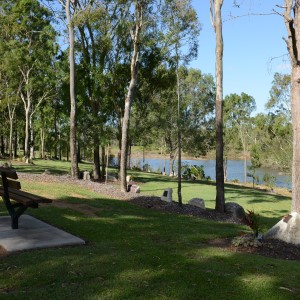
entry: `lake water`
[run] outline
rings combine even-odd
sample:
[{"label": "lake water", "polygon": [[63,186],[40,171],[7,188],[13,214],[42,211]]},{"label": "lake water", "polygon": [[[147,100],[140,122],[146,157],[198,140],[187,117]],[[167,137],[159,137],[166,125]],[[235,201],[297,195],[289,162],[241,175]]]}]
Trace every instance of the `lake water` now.
[{"label": "lake water", "polygon": [[[259,183],[263,183],[262,180],[263,176],[267,173],[276,177],[275,185],[278,187],[282,187],[286,188],[291,189],[291,178],[287,175],[272,169],[264,168],[260,168],[256,170],[256,174],[259,178]],[[229,160],[227,164],[227,181],[238,180],[244,182],[244,160]],[[151,171],[158,172],[163,172],[164,164],[164,159],[154,158],[145,158],[145,160],[133,158],[131,161],[131,166],[136,166],[142,168],[146,164],[150,165]],[[205,176],[210,176],[212,180],[215,180],[215,160],[182,160],[182,164],[199,165],[204,165]],[[166,173],[169,174],[169,161],[170,160],[166,159]],[[248,182],[252,183],[252,177],[247,177]],[[177,169],[176,166],[177,162],[175,160],[175,170]],[[249,167],[250,163],[248,160],[247,164]]]}]

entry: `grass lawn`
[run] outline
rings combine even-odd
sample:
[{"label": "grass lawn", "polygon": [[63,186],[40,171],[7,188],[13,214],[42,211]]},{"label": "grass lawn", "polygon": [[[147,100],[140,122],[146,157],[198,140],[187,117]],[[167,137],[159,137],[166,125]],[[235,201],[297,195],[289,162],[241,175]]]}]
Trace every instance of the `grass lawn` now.
[{"label": "grass lawn", "polygon": [[[61,201],[84,204],[93,208],[94,216],[68,208],[58,208],[53,205],[29,211],[32,215],[82,238],[88,242],[85,246],[48,249],[22,252],[0,258],[0,299],[252,299],[300,299],[300,262],[267,258],[256,255],[236,253],[209,246],[206,242],[210,239],[235,236],[246,227],[237,225],[211,222],[194,217],[182,216],[153,211],[135,206],[127,202],[105,198],[100,195],[77,186],[49,183],[43,186],[38,182],[30,182],[22,181],[24,188],[30,190],[38,190]],[[277,222],[277,217],[289,209],[290,202],[288,198],[271,195],[245,188],[228,185],[226,196],[229,201],[236,201],[260,213],[265,224]],[[195,195],[205,199],[208,207],[213,207],[214,195],[214,185],[203,183],[199,184],[191,183],[183,183],[184,202]],[[144,193],[161,195],[161,191],[166,187],[171,187],[177,184],[164,177],[156,177],[151,174],[134,174],[143,181],[142,189]],[[37,161],[36,166],[16,168],[20,171],[27,168],[28,173],[36,168],[40,171],[46,168],[42,161]],[[47,161],[47,169],[62,171],[62,165]],[[0,208],[0,215],[7,215],[2,202]]]}]

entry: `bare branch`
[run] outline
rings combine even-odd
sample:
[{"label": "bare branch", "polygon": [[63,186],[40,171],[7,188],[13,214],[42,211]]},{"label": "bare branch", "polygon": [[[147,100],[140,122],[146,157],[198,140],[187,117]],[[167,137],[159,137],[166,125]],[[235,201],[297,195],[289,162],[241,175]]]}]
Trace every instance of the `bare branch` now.
[{"label": "bare branch", "polygon": [[214,13],[214,0],[210,0],[210,17],[211,23],[213,28],[215,28]]},{"label": "bare branch", "polygon": [[288,7],[286,6],[281,6],[283,5],[276,4],[275,6],[280,8],[285,9]]},{"label": "bare branch", "polygon": [[264,16],[275,15],[278,13],[274,12],[269,12],[271,13],[250,13],[242,15],[237,16],[233,16],[230,12],[229,17],[229,19],[224,20],[223,23],[231,21],[237,19],[245,17],[254,16]]}]

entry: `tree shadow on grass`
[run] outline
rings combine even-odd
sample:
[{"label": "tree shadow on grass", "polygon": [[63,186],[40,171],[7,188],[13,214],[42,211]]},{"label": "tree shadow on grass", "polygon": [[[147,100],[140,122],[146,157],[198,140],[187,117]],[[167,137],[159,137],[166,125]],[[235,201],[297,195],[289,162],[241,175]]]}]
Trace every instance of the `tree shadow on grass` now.
[{"label": "tree shadow on grass", "polygon": [[[232,236],[240,230],[240,226],[213,222],[197,218],[167,214],[144,209],[122,201],[96,198],[91,199],[71,198],[72,202],[80,201],[102,209],[97,218],[91,218],[71,209],[64,209],[47,207],[36,210],[36,214],[51,223],[85,239],[91,242],[85,247],[73,247],[54,249],[29,251],[6,257],[1,263],[2,269],[1,290],[4,297],[21,297],[25,290],[27,298],[71,299],[207,299],[294,299],[299,291],[299,262],[290,262],[246,254],[234,253],[209,245],[207,241],[214,238]],[[67,203],[70,198],[66,197],[57,200]]]}]

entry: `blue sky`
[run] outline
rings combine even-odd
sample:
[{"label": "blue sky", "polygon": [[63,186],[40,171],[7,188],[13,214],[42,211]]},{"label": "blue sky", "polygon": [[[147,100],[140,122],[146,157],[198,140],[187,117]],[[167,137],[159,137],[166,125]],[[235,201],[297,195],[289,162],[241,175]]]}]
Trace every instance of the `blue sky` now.
[{"label": "blue sky", "polygon": [[[233,5],[234,0],[225,0],[222,11],[223,21],[224,57],[224,97],[231,93],[239,93],[244,92],[254,97],[257,105],[257,112],[265,112],[264,106],[268,99],[273,77],[275,72],[285,73],[289,72],[289,60],[287,54],[286,44],[282,38],[286,36],[286,32],[282,16],[277,15],[257,16],[249,16],[249,14],[258,13],[272,13],[272,9],[276,9],[279,12],[283,11],[275,4],[283,4],[283,0],[237,0],[241,7],[236,9]],[[205,73],[215,74],[215,35],[210,21],[209,0],[192,0],[194,8],[196,9],[202,28],[199,39],[199,51],[198,58],[189,64],[190,66],[199,69]],[[247,16],[234,19],[230,16],[241,16],[245,15]]]}]

